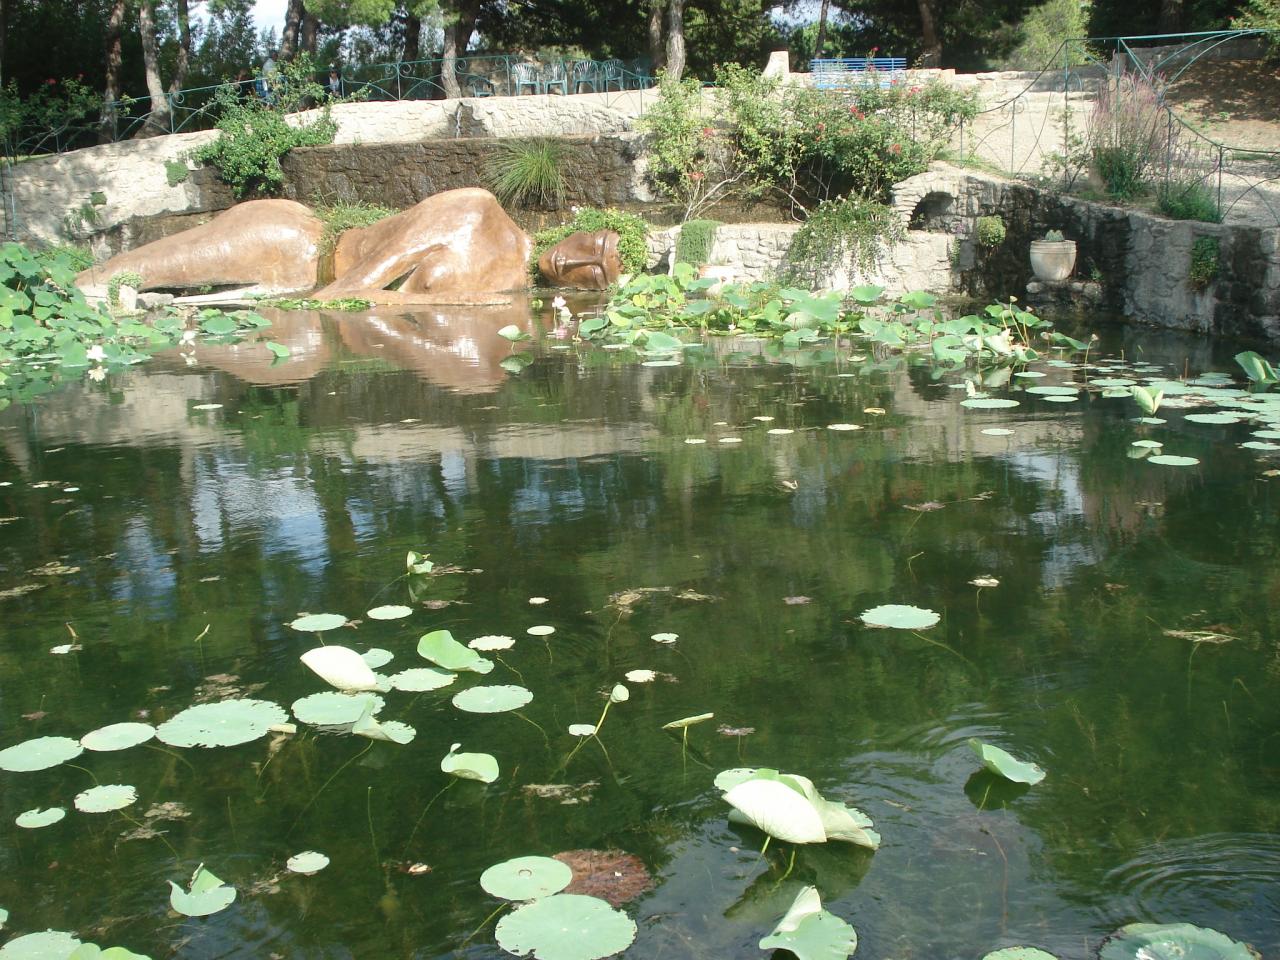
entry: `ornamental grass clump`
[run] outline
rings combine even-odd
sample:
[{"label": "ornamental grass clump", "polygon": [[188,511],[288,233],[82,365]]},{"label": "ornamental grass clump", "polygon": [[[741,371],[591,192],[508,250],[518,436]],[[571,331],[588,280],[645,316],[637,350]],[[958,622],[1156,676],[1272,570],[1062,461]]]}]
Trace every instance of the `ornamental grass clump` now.
[{"label": "ornamental grass clump", "polygon": [[1091,156],[1108,194],[1117,199],[1128,200],[1147,193],[1155,170],[1163,164],[1169,150],[1168,111],[1164,104],[1165,82],[1158,77],[1149,79],[1139,74],[1122,71],[1113,74],[1099,89],[1090,120],[1087,137]]}]

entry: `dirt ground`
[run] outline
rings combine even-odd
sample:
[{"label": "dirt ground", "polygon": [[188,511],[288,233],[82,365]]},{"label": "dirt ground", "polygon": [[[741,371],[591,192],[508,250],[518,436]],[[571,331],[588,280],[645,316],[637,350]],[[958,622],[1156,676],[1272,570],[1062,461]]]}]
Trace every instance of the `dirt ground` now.
[{"label": "dirt ground", "polygon": [[1188,123],[1216,141],[1238,149],[1280,151],[1280,65],[1255,61],[1203,61],[1194,65],[1170,87],[1169,96]]}]

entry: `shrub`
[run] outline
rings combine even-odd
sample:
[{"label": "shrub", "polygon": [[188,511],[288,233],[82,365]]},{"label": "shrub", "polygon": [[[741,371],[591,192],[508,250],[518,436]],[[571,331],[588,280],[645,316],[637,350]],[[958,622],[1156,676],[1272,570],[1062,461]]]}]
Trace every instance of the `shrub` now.
[{"label": "shrub", "polygon": [[904,232],[901,222],[891,207],[855,195],[820,204],[795,234],[788,250],[786,275],[790,282],[806,284],[811,287],[820,285],[834,263],[844,263],[851,274],[857,271],[870,272],[874,270],[883,251],[903,238]]},{"label": "shrub", "polygon": [[187,180],[190,172],[185,162],[180,160],[170,160],[164,162],[167,183],[171,187],[179,185]]},{"label": "shrub", "polygon": [[1006,225],[1002,218],[997,216],[982,216],[977,219],[976,228],[976,238],[981,247],[993,249],[1001,245],[1006,237]]},{"label": "shrub", "polygon": [[595,232],[601,230],[612,230],[619,235],[618,249],[624,273],[635,274],[643,271],[648,258],[646,240],[649,225],[641,217],[614,209],[583,208],[576,211],[572,219],[564,224],[541,231],[534,235],[531,270],[535,272],[538,259],[544,251],[575,232]]},{"label": "shrub", "polygon": [[[1006,69],[1039,71],[1044,69],[1063,66],[1062,43],[1066,39],[1082,38],[1088,35],[1087,16],[1080,0],[1047,0],[1027,12],[1019,27],[1019,40],[1004,63]],[[1082,44],[1072,44],[1067,47],[1067,65],[1076,65],[1085,61],[1085,52]]]},{"label": "shrub", "polygon": [[686,221],[682,226],[676,241],[673,256],[673,262],[684,262],[696,267],[704,265],[708,262],[720,221],[699,219]]},{"label": "shrub", "polygon": [[130,286],[136,291],[140,290],[144,281],[140,274],[131,271],[115,274],[109,281],[107,289],[107,299],[109,304],[113,306],[119,305],[119,291],[122,286]]},{"label": "shrub", "polygon": [[500,144],[484,167],[485,182],[503,204],[539,205],[553,209],[563,203],[566,187],[562,166],[565,149],[563,143],[550,138],[535,138],[526,140],[513,140]]},{"label": "shrub", "polygon": [[1193,242],[1188,273],[1188,281],[1196,290],[1204,290],[1217,278],[1219,271],[1220,243],[1218,237],[1200,237]]},{"label": "shrub", "polygon": [[320,251],[323,256],[335,248],[342,234],[351,229],[366,227],[394,214],[394,210],[383,206],[356,201],[339,201],[335,202],[316,202],[314,209],[316,214],[323,222],[325,228],[320,241]]},{"label": "shrub", "polygon": [[65,265],[74,274],[89,268],[95,261],[89,248],[70,244],[54,244],[34,254],[38,260],[44,265],[57,264]]},{"label": "shrub", "polygon": [[1221,223],[1223,216],[1213,191],[1201,180],[1175,179],[1161,185],[1157,193],[1157,206],[1160,212],[1171,219],[1180,220],[1191,220],[1214,223]]},{"label": "shrub", "polygon": [[1232,27],[1236,29],[1258,29],[1268,31],[1269,51],[1272,59],[1280,60],[1280,0],[1247,0],[1243,7],[1241,15],[1232,21]]},{"label": "shrub", "polygon": [[1165,142],[1167,125],[1163,81],[1128,72],[1121,72],[1112,76],[1099,89],[1089,124],[1088,139],[1092,157],[1108,193],[1118,199],[1131,199],[1146,192],[1152,168],[1170,146]]}]

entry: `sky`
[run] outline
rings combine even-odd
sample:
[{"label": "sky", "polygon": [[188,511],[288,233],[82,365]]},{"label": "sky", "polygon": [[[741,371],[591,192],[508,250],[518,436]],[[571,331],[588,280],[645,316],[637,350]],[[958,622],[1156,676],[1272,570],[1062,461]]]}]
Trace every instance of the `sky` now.
[{"label": "sky", "polygon": [[274,28],[278,35],[283,25],[288,0],[255,0],[253,15],[257,31]]}]

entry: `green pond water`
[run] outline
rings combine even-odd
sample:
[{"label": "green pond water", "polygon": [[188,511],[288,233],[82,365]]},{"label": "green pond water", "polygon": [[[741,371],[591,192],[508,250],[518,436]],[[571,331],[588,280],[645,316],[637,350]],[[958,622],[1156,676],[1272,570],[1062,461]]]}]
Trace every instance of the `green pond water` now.
[{"label": "green pond water", "polygon": [[[621,908],[639,924],[632,959],[750,957],[805,883],[859,932],[859,958],[977,958],[1001,945],[1034,944],[1065,958],[1090,958],[1105,935],[1128,921],[1186,921],[1216,928],[1274,958],[1280,950],[1280,578],[1278,453],[1239,446],[1280,416],[1229,425],[1186,421],[1190,409],[1162,408],[1163,425],[1135,425],[1136,404],[1086,389],[1074,403],[1051,402],[1024,387],[1232,369],[1231,348],[1131,331],[1104,339],[1104,357],[1139,357],[1138,369],[1033,368],[1047,375],[990,386],[1018,408],[964,409],[961,377],[860,347],[798,361],[726,340],[683,366],[643,367],[614,352],[547,339],[517,376],[500,367],[510,348],[494,332],[512,318],[459,309],[407,315],[277,314],[270,335],[294,354],[276,365],[262,345],[196,346],[192,364],[175,352],[0,414],[0,747],[137,720],[158,724],[193,704],[246,695],[282,705],[328,687],[298,657],[322,642],[394,653],[382,674],[428,665],[414,650],[426,631],[514,637],[492,671],[428,693],[386,692],[380,719],[410,723],[417,739],[404,746],[309,728],[220,750],[147,744],[31,773],[0,773],[0,938],[51,928],[161,958],[503,957],[485,920],[499,904],[478,886],[484,868],[514,856],[588,849],[627,851],[648,867],[652,885]],[[736,766],[772,766],[811,777],[823,794],[869,813],[884,841],[876,853],[841,843],[799,848],[791,875],[780,882],[793,848],[729,821],[713,775]],[[170,913],[168,880],[185,883],[200,862],[239,891],[233,906],[202,920]],[[1048,778],[1027,790],[979,774],[970,736],[1042,765]],[[487,683],[525,685],[534,699],[517,714],[464,714],[450,703],[456,691]],[[936,610],[942,622],[923,632],[866,628],[858,614],[885,603]],[[498,758],[496,783],[452,782],[439,765],[454,742]],[[655,671],[576,753],[568,724],[595,722],[611,687],[636,668]],[[117,813],[81,814],[71,801],[95,782],[135,786],[139,800]],[[326,611],[359,622],[318,636],[288,627],[299,614]],[[313,877],[287,874],[284,861],[304,849],[325,852],[331,865]],[[1129,456],[1144,437],[1199,465],[1163,466]],[[20,812],[52,805],[69,810],[62,822],[30,831],[12,824]],[[687,752],[663,723],[709,711],[715,719],[689,729]],[[430,553],[432,576],[402,579],[408,550]],[[407,619],[376,621],[365,612],[384,603],[413,607]]]}]

